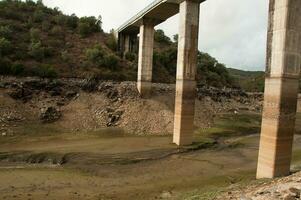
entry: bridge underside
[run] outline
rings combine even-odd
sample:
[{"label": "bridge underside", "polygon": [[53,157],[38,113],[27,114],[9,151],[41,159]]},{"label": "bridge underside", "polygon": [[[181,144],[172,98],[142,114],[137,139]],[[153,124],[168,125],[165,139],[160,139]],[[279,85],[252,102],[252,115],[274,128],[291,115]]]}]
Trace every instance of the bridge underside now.
[{"label": "bridge underside", "polygon": [[[290,165],[292,154],[292,145],[295,123],[298,88],[301,60],[301,0],[270,0],[269,13],[269,25],[268,29],[266,82],[262,126],[257,173],[257,178],[271,178],[290,174]],[[193,137],[194,125],[193,127],[196,84],[195,79],[197,62],[199,19],[199,12],[200,4],[205,0],[157,0],[141,12],[128,21],[118,29],[119,50],[124,53],[139,51],[138,56],[138,81],[137,86],[142,97],[146,97],[151,94],[153,59],[154,31],[154,27],[175,14],[180,13],[177,64],[177,76],[173,141],[178,145],[190,145],[193,141]],[[140,34],[139,39],[139,49],[137,43],[137,34]]]},{"label": "bridge underside", "polygon": [[133,21],[130,21],[126,26],[122,28],[119,32],[123,34],[135,35],[139,34],[140,30],[140,26],[143,22],[143,19],[147,18],[148,19],[153,19],[154,21],[154,26],[155,26],[165,21],[169,18],[175,15],[179,12],[179,5],[174,3],[166,3],[162,4],[155,9],[148,12],[143,15],[143,17],[139,17],[139,18]]}]

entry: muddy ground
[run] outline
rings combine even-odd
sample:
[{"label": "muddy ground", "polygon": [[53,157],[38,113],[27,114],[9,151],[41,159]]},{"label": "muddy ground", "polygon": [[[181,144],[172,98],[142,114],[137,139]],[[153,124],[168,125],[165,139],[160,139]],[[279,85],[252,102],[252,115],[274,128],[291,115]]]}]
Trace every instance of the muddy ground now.
[{"label": "muddy ground", "polygon": [[[207,199],[214,199],[228,191],[255,181],[255,174],[261,118],[261,95],[253,94],[248,96],[240,91],[221,91],[199,88],[196,109],[195,132],[194,145],[179,148],[172,144],[172,133],[174,97],[174,86],[157,84],[153,92],[153,96],[147,99],[140,98],[136,91],[134,83],[115,83],[109,82],[95,83],[84,80],[62,81],[62,83],[49,83],[37,86],[41,82],[12,79],[2,78],[0,93],[0,122],[2,135],[0,137],[0,199],[71,199]],[[294,150],[293,170],[298,170],[301,166],[301,137],[296,134]]]}]

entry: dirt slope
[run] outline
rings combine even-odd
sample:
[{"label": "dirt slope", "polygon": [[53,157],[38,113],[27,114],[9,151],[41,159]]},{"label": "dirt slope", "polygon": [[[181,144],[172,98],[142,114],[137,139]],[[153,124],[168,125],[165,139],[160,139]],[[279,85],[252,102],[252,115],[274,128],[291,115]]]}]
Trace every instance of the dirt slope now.
[{"label": "dirt slope", "polygon": [[[155,84],[151,98],[140,98],[136,88],[136,82],[102,82],[94,80],[71,79],[51,80],[46,80],[31,78],[22,79],[8,78],[2,78],[0,83],[0,107],[2,132],[13,132],[18,127],[30,124],[40,124],[43,122],[51,122],[53,126],[69,131],[86,131],[109,127],[116,127],[124,129],[127,132],[133,134],[151,134],[162,135],[171,134],[173,129],[174,95],[174,85],[160,84]],[[243,97],[235,93],[231,97],[231,93],[219,94],[208,89],[207,93],[200,91],[196,100],[195,127],[209,127],[216,114],[229,111],[234,112],[239,112],[239,110],[253,110],[260,109],[260,101],[250,98]]]}]

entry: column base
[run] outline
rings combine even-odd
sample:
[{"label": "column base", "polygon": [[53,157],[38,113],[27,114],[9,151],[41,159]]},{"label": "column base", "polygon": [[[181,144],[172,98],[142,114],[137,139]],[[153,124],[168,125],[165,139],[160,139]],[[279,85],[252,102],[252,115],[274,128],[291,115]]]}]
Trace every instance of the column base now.
[{"label": "column base", "polygon": [[266,178],[274,178],[290,175],[290,167],[292,155],[292,147],[295,128],[295,121],[299,80],[290,78],[266,78],[265,85],[265,92],[263,113],[261,131],[260,144],[257,169],[257,179]]},{"label": "column base", "polygon": [[193,80],[177,80],[176,89],[175,111],[174,120],[174,125],[173,142],[178,145],[180,146],[191,145],[193,142],[194,122],[195,102],[195,98],[196,82]]},{"label": "column base", "polygon": [[141,97],[149,97],[151,95],[152,87],[152,82],[144,81],[138,81],[137,84],[137,88],[139,92]]}]

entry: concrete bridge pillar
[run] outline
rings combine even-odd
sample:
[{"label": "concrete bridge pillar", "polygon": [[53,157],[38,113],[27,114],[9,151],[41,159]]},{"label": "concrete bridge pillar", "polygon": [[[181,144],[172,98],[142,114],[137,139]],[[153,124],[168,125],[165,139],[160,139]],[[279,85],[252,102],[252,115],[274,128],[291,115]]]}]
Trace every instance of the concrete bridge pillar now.
[{"label": "concrete bridge pillar", "polygon": [[149,95],[151,91],[152,79],[153,57],[154,35],[154,21],[151,19],[143,19],[143,21],[140,27],[139,49],[138,60],[138,79],[137,86],[139,93],[140,91],[141,96],[147,96]]},{"label": "concrete bridge pillar", "polygon": [[118,38],[118,50],[124,55],[129,52],[132,53],[136,53],[137,51],[137,35],[135,34],[129,34],[119,33]]},{"label": "concrete bridge pillar", "polygon": [[199,11],[200,3],[196,1],[190,0],[186,0],[180,4],[180,16],[178,46],[177,76],[176,89],[175,111],[174,122],[174,129],[173,142],[179,145],[187,145],[191,144],[193,140],[194,122],[195,98],[196,83],[195,81],[197,61],[198,43],[199,17]]},{"label": "concrete bridge pillar", "polygon": [[267,60],[266,79],[263,116],[257,174],[257,178],[271,178],[289,175],[292,151],[292,145],[294,132],[299,78],[300,71],[301,49],[301,0],[270,0],[269,17],[269,24],[267,50]]},{"label": "concrete bridge pillar", "polygon": [[125,54],[131,51],[131,40],[130,35],[125,35],[124,40],[124,54]]}]

